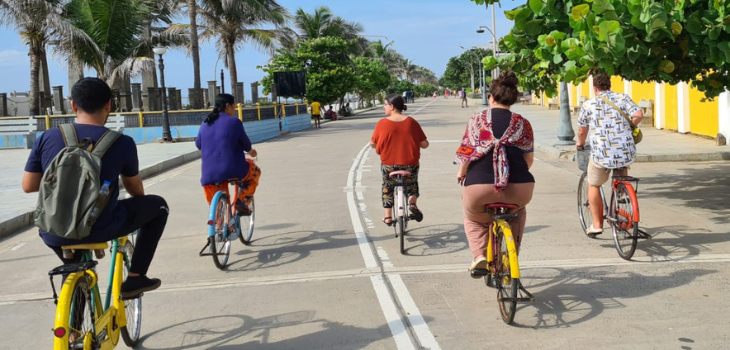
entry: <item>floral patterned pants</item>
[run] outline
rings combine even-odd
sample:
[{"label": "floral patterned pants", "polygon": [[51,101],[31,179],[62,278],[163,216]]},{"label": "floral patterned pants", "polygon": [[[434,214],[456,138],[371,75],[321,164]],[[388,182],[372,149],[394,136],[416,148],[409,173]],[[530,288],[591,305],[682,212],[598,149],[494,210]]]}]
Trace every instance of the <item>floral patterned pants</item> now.
[{"label": "floral patterned pants", "polygon": [[418,174],[420,166],[418,165],[413,166],[409,165],[389,165],[381,164],[381,170],[383,182],[382,189],[382,200],[384,208],[392,208],[394,200],[394,190],[396,179],[388,177],[391,172],[404,170],[410,172],[411,176],[406,179],[406,192],[408,197],[412,196],[419,197]]}]

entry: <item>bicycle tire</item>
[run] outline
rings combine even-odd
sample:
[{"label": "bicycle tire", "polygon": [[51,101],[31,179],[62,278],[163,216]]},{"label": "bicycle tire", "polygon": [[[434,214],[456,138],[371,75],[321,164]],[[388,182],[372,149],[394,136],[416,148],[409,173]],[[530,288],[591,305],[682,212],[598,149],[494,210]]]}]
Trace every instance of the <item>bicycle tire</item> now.
[{"label": "bicycle tire", "polygon": [[216,204],[216,210],[213,224],[214,226],[214,235],[209,237],[210,252],[216,267],[222,270],[226,268],[230,253],[231,244],[228,238],[228,225],[230,221],[230,210],[227,196],[221,195]]},{"label": "bicycle tire", "polygon": [[[54,343],[62,345],[53,347],[56,348],[79,349],[91,348],[96,341],[93,327],[102,312],[101,299],[98,293],[93,288],[89,288],[89,284],[83,273],[76,273],[68,276],[67,281],[71,283],[71,290],[67,291],[67,283],[62,288],[61,295],[71,295],[70,298],[60,298],[57,308],[56,317],[56,329],[62,326],[66,331],[66,335],[61,338],[54,338]],[[68,310],[68,319],[62,320],[60,315],[66,311],[64,310]],[[96,305],[92,308],[92,302]]]},{"label": "bicycle tire", "polygon": [[[615,246],[620,257],[626,260],[630,260],[635,252],[637,245],[639,224],[633,220],[634,215],[632,199],[631,200],[630,191],[624,183],[619,183],[616,188],[616,191],[613,197],[612,208],[612,213],[613,219],[610,220]],[[619,201],[621,197],[623,201]]]},{"label": "bicycle tire", "polygon": [[[509,259],[506,239],[501,227],[497,226],[496,232],[497,254],[495,254],[496,274],[494,281],[497,290],[498,302],[502,319],[507,324],[512,324],[516,313],[519,279],[515,279],[511,278],[511,273],[509,267]],[[499,298],[512,298],[512,301],[500,301]],[[504,283],[508,281],[510,283]]]},{"label": "bicycle tire", "polygon": [[398,212],[398,224],[400,247],[400,253],[404,255],[405,253],[405,242],[406,226],[406,222],[408,214],[407,201],[402,187],[398,187],[396,190],[396,195],[397,199],[396,204],[399,207]]},{"label": "bicycle tire", "polygon": [[249,206],[252,215],[248,216],[239,217],[238,225],[239,235],[239,240],[245,245],[250,245],[252,237],[255,226],[255,205],[253,197]]},{"label": "bicycle tire", "polygon": [[590,209],[590,205],[588,199],[588,189],[589,185],[588,183],[587,172],[583,172],[580,178],[577,191],[577,205],[579,221],[583,231],[581,232],[585,233],[592,222],[592,214]]},{"label": "bicycle tire", "polygon": [[[125,344],[132,349],[138,342],[141,332],[142,308],[142,301],[141,296],[137,298],[124,301],[125,307],[125,312],[127,324],[123,327],[121,327],[121,335]],[[131,258],[134,252],[134,245],[131,240],[128,240],[125,246],[125,250],[123,266],[123,277],[126,281],[131,264]]]}]

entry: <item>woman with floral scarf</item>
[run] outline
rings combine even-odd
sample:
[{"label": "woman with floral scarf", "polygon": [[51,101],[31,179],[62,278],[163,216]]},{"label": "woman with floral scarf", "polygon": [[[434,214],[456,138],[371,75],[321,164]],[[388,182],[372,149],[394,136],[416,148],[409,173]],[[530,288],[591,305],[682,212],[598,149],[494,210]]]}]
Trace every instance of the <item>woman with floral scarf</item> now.
[{"label": "woman with floral scarf", "polygon": [[518,207],[511,212],[518,214],[518,218],[511,223],[518,251],[524,230],[526,218],[526,205],[531,201],[534,188],[535,179],[529,170],[534,160],[534,137],[530,123],[520,115],[510,111],[510,107],[517,101],[519,94],[517,87],[519,81],[513,72],[504,72],[492,83],[489,100],[491,108],[473,116],[469,123],[460,147],[456,154],[456,163],[461,163],[456,180],[463,185],[462,199],[465,230],[473,256],[473,262],[468,270],[485,269],[487,264],[485,253],[488,238],[487,229],[493,218],[485,211],[486,204],[499,203],[513,204]]}]

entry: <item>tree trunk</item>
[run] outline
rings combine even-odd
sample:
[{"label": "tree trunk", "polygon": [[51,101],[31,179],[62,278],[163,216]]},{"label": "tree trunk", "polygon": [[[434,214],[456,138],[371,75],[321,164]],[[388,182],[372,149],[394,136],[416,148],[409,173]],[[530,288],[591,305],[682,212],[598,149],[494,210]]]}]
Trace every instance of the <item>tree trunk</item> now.
[{"label": "tree trunk", "polygon": [[[235,95],[237,79],[237,70],[235,58],[235,54],[234,43],[229,42],[227,45],[227,49],[229,64],[229,70],[230,76],[229,78],[231,86],[231,95]],[[244,103],[244,101],[235,101],[238,103]]]},{"label": "tree trunk", "polygon": [[196,0],[188,0],[189,15],[191,32],[190,38],[191,42],[191,52],[194,68],[194,88],[196,92],[195,98],[191,102],[194,109],[202,108],[202,97],[201,80],[200,67],[199,44],[197,22],[197,9]]},{"label": "tree trunk", "polygon": [[41,59],[41,50],[32,46],[33,45],[31,42],[30,54],[31,60],[30,95],[30,112],[31,116],[36,116],[40,115],[40,100],[39,91]]}]

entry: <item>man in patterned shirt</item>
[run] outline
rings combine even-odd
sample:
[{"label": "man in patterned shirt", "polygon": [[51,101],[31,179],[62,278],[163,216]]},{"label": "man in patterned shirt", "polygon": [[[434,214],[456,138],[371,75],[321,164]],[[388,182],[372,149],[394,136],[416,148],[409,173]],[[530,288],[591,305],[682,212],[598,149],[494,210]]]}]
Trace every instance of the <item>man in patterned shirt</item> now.
[{"label": "man in patterned shirt", "polygon": [[[578,122],[579,127],[578,140],[575,145],[580,148],[585,145],[586,139],[590,132],[590,145],[593,153],[588,166],[588,180],[589,184],[588,195],[593,222],[586,231],[586,235],[595,235],[603,232],[603,208],[599,188],[608,181],[611,170],[616,169],[626,168],[636,160],[636,146],[633,140],[631,126],[621,113],[603,99],[607,99],[631,118],[633,125],[639,125],[643,117],[640,107],[627,95],[610,91],[611,87],[611,79],[608,75],[601,73],[593,76],[593,84],[596,97],[587,101],[582,105]],[[627,168],[622,175],[627,176]]]}]

